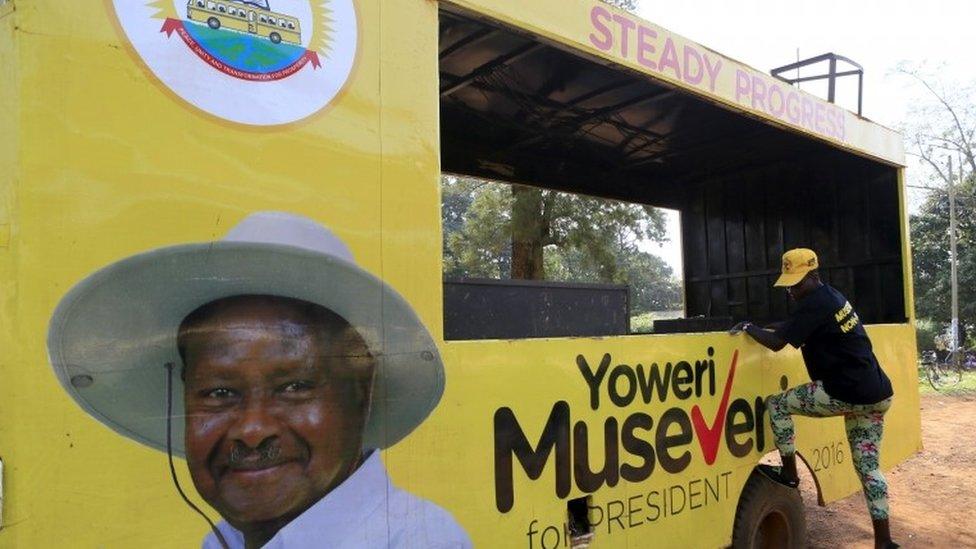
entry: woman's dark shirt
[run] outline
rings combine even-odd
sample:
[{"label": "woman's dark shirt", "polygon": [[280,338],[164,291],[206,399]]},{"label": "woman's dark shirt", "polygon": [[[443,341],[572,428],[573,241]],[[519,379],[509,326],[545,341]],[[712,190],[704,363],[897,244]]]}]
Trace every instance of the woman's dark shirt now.
[{"label": "woman's dark shirt", "polygon": [[800,348],[811,380],[822,380],[825,391],[833,398],[853,404],[872,404],[893,396],[893,390],[889,379],[881,368],[873,352],[871,343],[857,314],[844,296],[831,286],[824,284],[800,300],[798,307],[788,320],[776,330],[777,335],[795,348]]}]

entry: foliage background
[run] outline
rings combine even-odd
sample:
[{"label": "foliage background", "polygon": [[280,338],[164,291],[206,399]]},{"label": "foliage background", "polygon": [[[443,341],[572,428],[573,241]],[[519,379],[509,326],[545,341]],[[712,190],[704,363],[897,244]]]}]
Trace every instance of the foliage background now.
[{"label": "foliage background", "polygon": [[[454,175],[444,175],[442,182],[442,205],[444,276],[448,278],[483,278],[500,279],[523,278],[554,281],[630,285],[631,314],[639,315],[655,311],[680,309],[682,305],[681,282],[668,264],[661,258],[645,250],[649,245],[667,240],[664,215],[661,210],[648,206]],[[519,276],[518,260],[513,252],[522,223],[535,222],[534,233],[542,254],[541,270],[521,269],[522,274],[531,270],[533,276]],[[521,218],[515,213],[521,196],[528,193],[537,194],[539,210]],[[536,205],[534,196],[529,202]]]}]

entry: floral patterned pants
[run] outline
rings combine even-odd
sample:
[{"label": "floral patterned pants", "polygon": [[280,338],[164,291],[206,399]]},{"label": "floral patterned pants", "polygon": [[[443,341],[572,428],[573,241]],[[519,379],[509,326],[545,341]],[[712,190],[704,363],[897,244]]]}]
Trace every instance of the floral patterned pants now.
[{"label": "floral patterned pants", "polygon": [[826,393],[820,381],[814,381],[769,397],[767,404],[776,445],[781,454],[789,456],[795,454],[795,431],[792,415],[815,417],[826,417],[843,415],[854,468],[861,481],[869,510],[873,519],[887,519],[889,513],[887,484],[879,466],[879,450],[883,431],[884,415],[891,405],[891,398],[869,405],[856,405],[837,400]]}]

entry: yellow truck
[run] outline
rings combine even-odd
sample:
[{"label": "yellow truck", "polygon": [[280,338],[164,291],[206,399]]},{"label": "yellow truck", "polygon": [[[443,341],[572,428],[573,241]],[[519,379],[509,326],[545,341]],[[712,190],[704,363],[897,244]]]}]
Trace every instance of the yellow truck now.
[{"label": "yellow truck", "polygon": [[[477,547],[646,547],[799,546],[805,538],[801,500],[753,473],[757,462],[773,450],[764,397],[807,380],[799,351],[772,352],[723,330],[736,320],[776,321],[790,311],[786,296],[772,288],[784,250],[801,245],[819,251],[823,276],[853,302],[896,389],[881,456],[886,471],[921,449],[910,253],[904,192],[904,155],[900,135],[650,22],[595,0],[277,0],[278,17],[251,1],[115,0],[93,3],[46,0],[0,0],[0,360],[0,547],[183,547],[198,545],[210,529],[181,501],[167,469],[167,451],[175,457],[175,476],[206,516],[218,519],[200,482],[179,459],[196,451],[183,437],[195,417],[181,387],[176,326],[193,308],[155,288],[180,279],[209,296],[329,294],[337,312],[358,330],[378,366],[363,444],[387,471],[393,486],[425,504],[380,516],[377,522],[443,517]],[[614,290],[495,282],[450,289],[443,274],[442,177],[447,173],[679,211],[683,252],[682,315],[640,335],[604,322],[575,322],[608,314]],[[798,451],[813,475],[822,505],[859,491],[840,418],[798,421]],[[241,32],[202,35],[210,3],[237,10]],[[252,15],[277,18],[282,51],[269,51],[267,33],[253,29]],[[411,536],[399,545],[426,547],[437,540]],[[216,388],[202,398],[223,401],[232,391]],[[229,10],[211,28],[231,28]],[[289,383],[282,393],[307,390]]]}]

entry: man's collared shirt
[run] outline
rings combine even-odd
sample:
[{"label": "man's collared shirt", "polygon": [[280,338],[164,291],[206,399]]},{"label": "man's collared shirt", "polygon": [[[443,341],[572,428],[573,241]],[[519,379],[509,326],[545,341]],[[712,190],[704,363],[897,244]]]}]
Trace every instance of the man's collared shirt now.
[{"label": "man's collared shirt", "polygon": [[[472,545],[468,536],[449,513],[432,503],[414,496],[392,485],[378,451],[373,451],[358,469],[341,484],[280,530],[264,547],[271,549],[333,548],[468,548]],[[245,545],[242,533],[223,521],[217,525],[231,549],[243,549]],[[212,531],[204,540],[202,549],[223,549]]]}]

